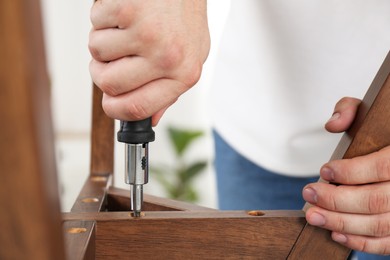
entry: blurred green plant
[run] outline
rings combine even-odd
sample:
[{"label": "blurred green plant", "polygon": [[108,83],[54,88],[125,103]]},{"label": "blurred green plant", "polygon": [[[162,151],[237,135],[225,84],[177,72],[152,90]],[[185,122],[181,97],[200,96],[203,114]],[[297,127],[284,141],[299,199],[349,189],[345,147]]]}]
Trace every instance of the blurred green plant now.
[{"label": "blurred green plant", "polygon": [[185,155],[192,143],[205,134],[201,131],[180,129],[171,126],[167,128],[170,144],[172,145],[175,155],[175,160],[173,165],[159,164],[156,166],[150,166],[150,171],[156,179],[164,188],[169,198],[185,201],[194,202],[198,201],[199,198],[197,193],[193,186],[193,179],[197,176],[207,167],[207,161],[203,160],[190,163],[185,160]]}]

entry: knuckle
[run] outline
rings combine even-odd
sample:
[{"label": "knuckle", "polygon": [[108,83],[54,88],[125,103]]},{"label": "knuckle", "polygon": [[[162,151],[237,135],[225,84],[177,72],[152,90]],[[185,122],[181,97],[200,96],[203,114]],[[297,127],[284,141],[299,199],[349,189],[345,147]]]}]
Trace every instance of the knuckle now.
[{"label": "knuckle", "polygon": [[156,28],[155,26],[150,26],[146,27],[145,25],[144,29],[140,29],[139,32],[138,36],[139,40],[143,45],[147,46],[152,44],[153,43],[157,42],[157,40],[159,37],[159,32]]},{"label": "knuckle", "polygon": [[337,199],[335,195],[339,193],[340,186],[337,186],[335,190],[335,192],[331,192],[324,194],[325,196],[325,200],[323,201],[327,201],[329,204],[330,210],[337,211],[338,211],[339,208]]},{"label": "knuckle", "polygon": [[120,92],[118,89],[118,87],[114,84],[112,79],[105,73],[101,73],[101,75],[97,77],[97,79],[95,83],[103,92],[109,96],[114,97],[120,94]]},{"label": "knuckle", "polygon": [[368,207],[369,213],[373,214],[376,213],[381,213],[389,209],[389,199],[388,194],[387,194],[384,192],[379,192],[378,190],[374,190],[369,193],[368,203]]},{"label": "knuckle", "polygon": [[363,239],[361,243],[358,247],[358,250],[364,252],[368,252],[369,250],[369,244],[367,240],[365,238],[364,241]]},{"label": "knuckle", "polygon": [[96,32],[92,31],[91,31],[89,35],[88,48],[91,55],[95,60],[99,61],[103,61],[102,54],[98,44],[99,40]]},{"label": "knuckle", "polygon": [[106,97],[107,98],[103,98],[102,102],[102,106],[103,110],[107,116],[112,117],[110,118],[115,118],[115,109],[113,104],[114,103],[110,101],[112,100]]},{"label": "knuckle", "polygon": [[377,177],[378,181],[385,181],[390,180],[390,158],[386,157],[382,157],[377,159],[375,165]]},{"label": "knuckle", "polygon": [[170,41],[165,44],[161,49],[161,53],[159,57],[157,58],[159,59],[158,63],[160,68],[164,71],[171,71],[181,67],[185,59],[185,57],[183,47],[181,43],[177,41]]},{"label": "knuckle", "polygon": [[372,226],[371,234],[376,237],[381,237],[389,235],[390,227],[390,220],[387,219],[381,216],[378,216],[377,219]]},{"label": "knuckle", "polygon": [[344,220],[340,217],[339,216],[336,220],[335,230],[341,233],[345,233],[345,224]]},{"label": "knuckle", "polygon": [[368,237],[359,237],[348,243],[351,248],[358,251],[374,254],[381,255],[390,255],[389,237],[377,239],[373,240],[372,238]]},{"label": "knuckle", "polygon": [[184,80],[184,84],[189,88],[196,84],[199,80],[201,76],[202,70],[202,64],[200,63],[194,63],[193,65],[189,66],[189,68],[186,74],[186,76]]},{"label": "knuckle", "polygon": [[144,106],[135,102],[132,102],[126,111],[126,117],[127,117],[133,120],[141,120],[148,117],[149,115],[147,111]]},{"label": "knuckle", "polygon": [[113,14],[116,18],[118,22],[118,28],[122,29],[130,26],[134,19],[136,11],[136,6],[135,8],[134,4],[125,3],[121,3],[121,4],[116,5],[116,9],[114,10]]},{"label": "knuckle", "polygon": [[384,244],[381,248],[380,246],[380,250],[378,250],[378,254],[385,256],[385,255],[389,255],[390,253],[390,245],[389,247],[388,243],[384,243]]},{"label": "knuckle", "polygon": [[344,107],[347,103],[348,104],[350,98],[348,97],[343,97],[336,103],[335,108],[336,112],[337,111]]},{"label": "knuckle", "polygon": [[95,43],[89,42],[88,47],[90,53],[93,58],[94,59],[98,61],[102,61],[102,56],[100,50],[93,44]]}]

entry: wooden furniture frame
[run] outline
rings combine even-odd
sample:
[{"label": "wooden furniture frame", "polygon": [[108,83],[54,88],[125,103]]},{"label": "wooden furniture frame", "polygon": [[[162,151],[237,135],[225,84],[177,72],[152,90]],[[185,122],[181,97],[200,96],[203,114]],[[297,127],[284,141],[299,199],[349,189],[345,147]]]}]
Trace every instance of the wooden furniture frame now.
[{"label": "wooden furniture frame", "polygon": [[[53,144],[53,133],[50,119],[49,84],[46,69],[39,4],[39,0],[1,0],[0,5],[0,35],[7,35],[0,40],[0,82],[1,86],[0,101],[0,150],[1,154],[0,193],[0,226],[0,259],[127,259],[132,257],[142,259],[234,259],[238,258],[261,259],[346,259],[350,250],[330,240],[330,231],[307,225],[303,211],[220,211],[181,202],[145,195],[144,217],[134,219],[127,210],[129,203],[129,192],[111,186],[113,169],[114,122],[105,116],[100,106],[101,94],[95,86],[93,93],[93,120],[90,175],[70,212],[60,214]],[[390,144],[390,55],[388,55],[366,95],[363,101],[353,126],[344,135],[331,159],[350,158],[376,151]]]}]

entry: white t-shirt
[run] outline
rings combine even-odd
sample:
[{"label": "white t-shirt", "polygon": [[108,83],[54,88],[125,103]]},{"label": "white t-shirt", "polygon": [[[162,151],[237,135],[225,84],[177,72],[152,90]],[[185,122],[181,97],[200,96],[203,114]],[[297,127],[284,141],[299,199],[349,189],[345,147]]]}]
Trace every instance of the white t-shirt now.
[{"label": "white t-shirt", "polygon": [[295,1],[281,0],[233,0],[224,35],[221,41],[213,86],[213,95],[214,125],[217,131],[241,154],[258,165],[281,174],[293,176],[308,176],[317,174],[322,164],[328,161],[341,135],[327,133],[323,126],[331,115],[336,102],[343,96],[363,97],[390,48],[390,0],[299,0]]}]

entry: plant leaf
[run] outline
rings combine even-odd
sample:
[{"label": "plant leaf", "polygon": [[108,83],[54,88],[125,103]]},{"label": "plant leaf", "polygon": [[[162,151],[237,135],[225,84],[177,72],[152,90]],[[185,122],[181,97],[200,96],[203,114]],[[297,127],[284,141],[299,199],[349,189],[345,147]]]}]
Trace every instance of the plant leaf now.
[{"label": "plant leaf", "polygon": [[187,187],[187,190],[186,188],[185,192],[181,198],[183,200],[191,202],[195,202],[198,201],[198,196],[196,191],[191,187]]},{"label": "plant leaf", "polygon": [[187,148],[190,143],[199,137],[203,135],[203,131],[191,130],[184,130],[170,126],[169,128],[168,126],[168,131],[170,139],[174,147],[175,151],[178,156],[181,156]]},{"label": "plant leaf", "polygon": [[180,174],[181,174],[180,179],[184,182],[188,182],[193,178],[199,174],[203,170],[204,170],[207,165],[207,162],[205,161],[200,161],[195,163],[194,163],[188,167],[189,168],[183,170]]},{"label": "plant leaf", "polygon": [[158,182],[163,186],[167,194],[168,194],[171,198],[173,193],[174,195],[176,189],[175,185],[171,183],[171,181],[166,178],[168,177],[166,177],[169,172],[169,168],[165,166],[166,167],[150,167],[150,170],[153,175]]}]

